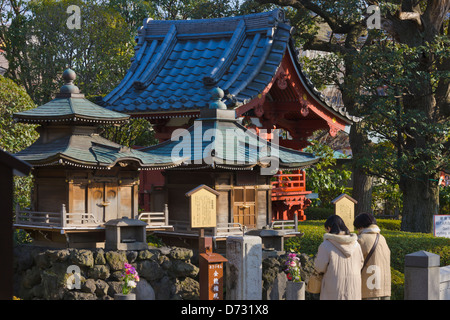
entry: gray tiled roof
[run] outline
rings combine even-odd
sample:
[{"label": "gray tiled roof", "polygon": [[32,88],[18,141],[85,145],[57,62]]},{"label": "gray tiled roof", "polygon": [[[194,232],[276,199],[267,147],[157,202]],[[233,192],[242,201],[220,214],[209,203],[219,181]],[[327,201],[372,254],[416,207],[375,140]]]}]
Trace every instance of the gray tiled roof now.
[{"label": "gray tiled roof", "polygon": [[171,157],[173,161],[179,163],[183,162],[186,167],[190,168],[208,165],[229,168],[251,168],[255,166],[267,167],[272,159],[275,172],[279,169],[298,169],[312,165],[320,160],[312,154],[283,147],[263,139],[237,122],[234,110],[209,110],[203,109],[200,116],[189,129],[180,131],[178,135],[174,135],[171,139],[157,145],[145,148],[139,151],[162,157]]},{"label": "gray tiled roof", "polygon": [[108,140],[96,134],[86,135],[70,134],[49,142],[43,142],[43,139],[39,139],[29,147],[15,154],[16,157],[33,165],[33,166],[63,164],[76,165],[88,167],[111,167],[122,161],[136,161],[139,167],[157,167],[167,165],[173,165],[170,156],[166,157],[162,155],[155,155],[124,147]]},{"label": "gray tiled roof", "polygon": [[130,117],[128,115],[106,109],[93,103],[87,99],[76,97],[64,97],[60,98],[56,98],[45,104],[36,108],[14,114],[14,119],[21,122],[35,123],[36,122],[47,122],[56,121],[60,122],[73,121],[86,122],[84,123],[95,122],[96,124],[103,123],[116,123],[125,122]]},{"label": "gray tiled roof", "polygon": [[273,11],[242,16],[212,19],[165,21],[147,20],[138,32],[136,53],[129,70],[119,85],[103,99],[100,104],[111,110],[132,114],[144,114],[195,111],[205,108],[208,102],[208,92],[214,85],[222,88],[225,93],[224,101],[228,108],[235,108],[247,103],[259,95],[275,75],[285,53],[288,52],[292,55],[300,74],[301,79],[307,89],[323,106],[348,122],[355,120],[343,109],[327,105],[324,98],[301,71],[291,36],[292,29],[285,17],[283,10],[277,9]]},{"label": "gray tiled roof", "polygon": [[54,99],[45,104],[33,109],[13,114],[15,121],[27,123],[43,123],[58,122],[66,123],[68,122],[72,124],[77,123],[83,123],[83,125],[116,124],[125,123],[130,116],[125,114],[106,109],[93,103],[86,98],[73,83],[76,78],[75,71],[68,69],[63,72],[64,84]]}]

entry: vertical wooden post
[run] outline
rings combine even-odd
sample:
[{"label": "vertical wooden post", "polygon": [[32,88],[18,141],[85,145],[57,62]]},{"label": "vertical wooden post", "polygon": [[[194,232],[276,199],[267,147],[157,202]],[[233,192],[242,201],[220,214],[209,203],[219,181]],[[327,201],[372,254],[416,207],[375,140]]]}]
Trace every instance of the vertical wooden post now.
[{"label": "vertical wooden post", "polygon": [[169,219],[168,204],[166,203],[164,207],[164,217],[166,227],[168,224],[169,226]]},{"label": "vertical wooden post", "polygon": [[13,296],[13,169],[1,163],[0,164],[0,202],[2,205],[2,212],[0,215],[0,253],[2,262],[0,264],[0,300],[11,300]]},{"label": "vertical wooden post", "polygon": [[31,166],[29,164],[18,159],[6,152],[0,149],[0,203],[2,206],[2,212],[0,212],[0,255],[1,259],[0,268],[0,300],[9,300],[13,298],[13,257],[13,205],[14,191],[13,174],[28,175],[31,170]]},{"label": "vertical wooden post", "polygon": [[20,223],[20,206],[17,202],[16,204],[15,217],[16,224]]},{"label": "vertical wooden post", "polygon": [[62,222],[62,226],[64,229],[67,225],[67,217],[68,219],[66,212],[65,204],[62,204],[61,215]]}]

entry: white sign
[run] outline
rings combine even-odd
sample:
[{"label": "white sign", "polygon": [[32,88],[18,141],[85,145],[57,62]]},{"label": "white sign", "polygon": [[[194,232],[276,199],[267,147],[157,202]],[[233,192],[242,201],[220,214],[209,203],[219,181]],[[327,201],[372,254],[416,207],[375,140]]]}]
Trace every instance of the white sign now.
[{"label": "white sign", "polygon": [[434,236],[439,237],[443,237],[450,238],[450,215],[434,215]]}]

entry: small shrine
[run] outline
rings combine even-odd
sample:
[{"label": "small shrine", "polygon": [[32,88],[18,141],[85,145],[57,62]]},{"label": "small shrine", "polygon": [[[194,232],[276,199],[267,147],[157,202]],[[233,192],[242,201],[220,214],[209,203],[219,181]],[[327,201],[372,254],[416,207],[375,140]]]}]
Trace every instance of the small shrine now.
[{"label": "small shrine", "polygon": [[283,147],[261,137],[252,130],[241,125],[235,115],[235,111],[227,109],[222,100],[224,92],[216,86],[210,92],[209,108],[202,109],[199,117],[190,128],[180,129],[168,140],[157,145],[141,149],[140,151],[154,156],[171,157],[174,166],[163,171],[165,195],[162,199],[168,204],[169,223],[174,227],[174,231],[156,231],[168,243],[167,237],[197,237],[197,231],[191,228],[189,195],[200,186],[207,186],[217,196],[215,224],[212,228],[205,228],[205,235],[212,235],[216,239],[223,239],[234,232],[242,235],[246,230],[266,228],[272,221],[271,179],[280,170],[299,170],[316,163],[320,160],[309,153]]},{"label": "small shrine", "polygon": [[[294,30],[281,8],[271,11],[240,16],[209,19],[171,20],[159,20],[147,19],[138,30],[134,57],[130,68],[119,85],[98,103],[108,109],[128,114],[132,117],[147,119],[153,126],[156,138],[161,142],[169,140],[175,130],[189,128],[208,105],[208,92],[215,87],[220,87],[224,93],[223,101],[227,109],[235,111],[234,115],[245,126],[268,131],[276,128],[284,131],[279,144],[299,151],[308,145],[308,139],[316,130],[327,130],[332,137],[358,120],[341,105],[330,103],[323,94],[314,87],[298,60],[299,53],[292,36]],[[310,202],[305,185],[306,177],[303,169],[289,172],[278,172],[276,179],[272,183],[273,219],[284,220],[298,216],[300,220],[305,220],[304,210]],[[144,171],[141,175],[139,204],[146,210],[163,210],[158,204],[163,192],[165,178],[160,171]]]},{"label": "small shrine", "polygon": [[17,153],[16,157],[32,165],[32,173],[34,180],[31,209],[16,208],[16,218],[15,227],[25,229],[32,236],[34,243],[53,246],[85,247],[103,246],[105,239],[105,228],[104,223],[110,220],[126,218],[133,219],[138,218],[138,205],[139,169],[153,167],[157,163],[171,163],[170,157],[154,157],[150,154],[119,145],[104,138],[99,133],[99,126],[107,124],[120,125],[128,121],[129,115],[108,110],[93,103],[86,98],[73,83],[76,77],[75,72],[69,69],[63,72],[64,85],[54,99],[47,103],[34,109],[14,114],[15,121],[39,125],[37,131],[41,134],[37,141],[27,148]]}]

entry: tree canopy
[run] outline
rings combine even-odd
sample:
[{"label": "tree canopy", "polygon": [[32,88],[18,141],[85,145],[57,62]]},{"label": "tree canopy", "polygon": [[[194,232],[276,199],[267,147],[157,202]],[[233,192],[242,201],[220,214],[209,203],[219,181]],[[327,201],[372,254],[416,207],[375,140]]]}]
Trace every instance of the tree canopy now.
[{"label": "tree canopy", "polygon": [[[340,90],[345,106],[349,112],[362,118],[361,122],[353,126],[350,138],[354,161],[354,170],[360,170],[367,175],[381,177],[399,185],[403,195],[402,229],[407,231],[430,232],[432,228],[432,216],[438,213],[439,201],[439,171],[449,167],[450,97],[449,23],[448,18],[450,4],[449,0],[424,1],[414,0],[392,1],[368,1],[346,0],[330,2],[307,0],[258,0],[259,3],[271,3],[290,8],[296,16],[302,15],[306,27],[305,32],[298,33],[304,50],[316,50],[328,53],[314,60],[303,60],[313,82],[320,84],[333,84]],[[372,16],[367,9],[370,4],[378,7],[379,28],[368,28],[366,21]]]},{"label": "tree canopy", "polygon": [[[362,117],[362,121],[353,125],[350,132],[350,141],[353,153],[353,197],[358,200],[358,212],[370,210],[372,177],[378,176],[399,185],[403,195],[402,230],[430,232],[432,227],[432,215],[439,212],[439,171],[449,167],[450,97],[449,0],[398,0],[382,1],[341,0],[337,1],[299,0],[214,1],[210,0],[32,0],[0,0],[0,49],[4,50],[10,66],[6,76],[23,86],[36,105],[49,101],[61,85],[61,72],[69,66],[79,74],[77,84],[88,97],[101,96],[111,91],[124,76],[131,63],[136,32],[145,18],[168,19],[212,18],[262,11],[277,6],[285,8],[293,26],[297,29],[295,43],[304,50],[313,50],[327,53],[314,59],[302,57],[303,66],[316,86],[333,85],[340,91],[344,105],[351,114]],[[79,5],[81,15],[80,28],[68,28],[67,21],[70,15],[66,10],[69,5]],[[136,143],[132,128],[123,128],[123,133],[109,127],[105,133],[129,143]],[[368,28],[367,22],[375,16],[380,22],[377,28]],[[369,11],[369,6],[376,6],[379,11]],[[142,123],[134,122],[137,127],[142,128]],[[147,135],[150,128],[143,128]]]}]

